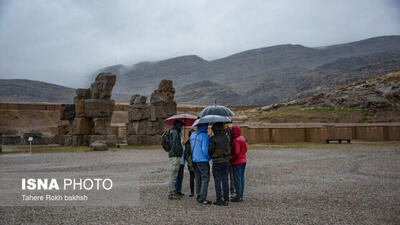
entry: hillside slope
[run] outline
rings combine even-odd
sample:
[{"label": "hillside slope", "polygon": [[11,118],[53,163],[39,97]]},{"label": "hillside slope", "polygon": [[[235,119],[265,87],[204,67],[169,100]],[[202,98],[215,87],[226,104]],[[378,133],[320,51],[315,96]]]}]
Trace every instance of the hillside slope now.
[{"label": "hillside slope", "polygon": [[30,80],[20,79],[0,79],[0,102],[41,102],[64,103],[72,103],[75,93],[75,89],[57,85],[44,82]]}]

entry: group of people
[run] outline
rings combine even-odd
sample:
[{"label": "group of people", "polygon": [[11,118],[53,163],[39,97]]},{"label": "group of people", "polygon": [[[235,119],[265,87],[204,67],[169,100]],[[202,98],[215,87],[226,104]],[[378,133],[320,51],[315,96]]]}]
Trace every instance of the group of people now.
[{"label": "group of people", "polygon": [[[215,205],[226,206],[231,202],[239,202],[243,201],[244,182],[244,176],[246,164],[246,157],[247,147],[245,139],[241,134],[240,127],[234,125],[231,129],[228,124],[220,123],[214,123],[211,128],[213,134],[210,138],[208,134],[208,124],[199,124],[189,132],[189,138],[185,143],[182,137],[182,131],[183,123],[179,120],[175,120],[173,127],[169,132],[168,140],[169,144],[169,170],[170,174],[169,183],[168,198],[172,200],[177,199],[181,199],[184,195],[182,192],[184,169],[186,162],[190,177],[190,182],[191,198],[196,192],[197,202],[204,204],[211,204],[212,202],[207,199],[207,195],[210,176],[210,162],[212,159],[212,172],[214,180],[216,195]],[[230,191],[233,197],[228,196]]]}]

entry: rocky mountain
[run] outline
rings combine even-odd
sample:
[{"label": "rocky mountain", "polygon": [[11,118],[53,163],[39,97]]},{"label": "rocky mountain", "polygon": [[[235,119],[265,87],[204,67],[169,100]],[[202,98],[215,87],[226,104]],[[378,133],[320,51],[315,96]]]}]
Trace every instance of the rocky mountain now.
[{"label": "rocky mountain", "polygon": [[217,103],[218,104],[226,105],[234,103],[239,99],[240,99],[244,96],[242,96],[233,91],[231,87],[206,80],[207,81],[203,81],[197,82],[193,84],[187,85],[182,88],[180,88],[175,97],[176,101],[185,103],[186,102],[193,104],[202,104],[209,105]]},{"label": "rocky mountain", "polygon": [[[208,96],[214,99],[223,99],[230,95],[235,96],[225,103],[234,105],[243,104],[270,104],[286,98],[290,98],[300,92],[304,93],[317,89],[326,88],[319,85],[323,81],[329,84],[329,79],[335,79],[337,84],[345,80],[355,81],[366,77],[347,77],[356,73],[349,73],[365,67],[381,64],[381,70],[387,72],[383,64],[392,61],[397,62],[400,58],[400,36],[383,36],[345,44],[315,48],[311,48],[300,45],[280,45],[250,50],[239,53],[219,59],[208,61],[194,55],[177,57],[155,62],[144,62],[129,66],[118,65],[101,69],[100,72],[114,72],[118,77],[114,93],[114,97],[118,100],[125,99],[136,93],[149,95],[156,86],[157,82],[162,79],[172,79],[179,95],[179,91],[194,98],[183,97],[178,99],[178,103],[201,104],[207,104],[210,100],[203,96]],[[222,91],[210,96],[210,90],[202,86],[205,80],[223,86]],[[188,84],[196,94],[190,95],[187,90]],[[370,73],[372,77],[382,74]],[[201,84],[197,88],[195,84]]]},{"label": "rocky mountain", "polygon": [[0,79],[0,102],[43,102],[66,103],[72,103],[75,93],[75,89],[57,85],[44,82],[30,80],[20,79]]}]

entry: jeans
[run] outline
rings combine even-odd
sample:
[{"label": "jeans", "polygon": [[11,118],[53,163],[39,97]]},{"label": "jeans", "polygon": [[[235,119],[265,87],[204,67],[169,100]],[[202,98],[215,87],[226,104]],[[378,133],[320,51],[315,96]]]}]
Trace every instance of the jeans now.
[{"label": "jeans", "polygon": [[235,187],[236,191],[236,197],[241,198],[243,197],[244,186],[245,184],[244,178],[246,163],[241,163],[243,164],[234,165],[232,166],[233,170]]},{"label": "jeans", "polygon": [[229,178],[230,186],[229,184],[230,188],[230,191],[232,194],[235,193],[234,183],[234,179],[233,170],[231,165],[229,165]]},{"label": "jeans", "polygon": [[214,163],[212,167],[212,171],[214,179],[217,202],[221,202],[222,201],[221,188],[221,183],[222,185],[224,201],[229,201],[229,185],[228,181],[229,167],[229,163]]},{"label": "jeans", "polygon": [[201,202],[206,200],[207,196],[208,187],[210,176],[210,166],[208,162],[199,162],[197,163],[193,163],[194,165],[195,181],[196,185],[196,189],[197,201]]},{"label": "jeans", "polygon": [[169,193],[170,195],[174,193],[175,191],[176,179],[178,174],[180,162],[180,157],[170,157],[169,160],[169,175],[170,173],[169,182]]},{"label": "jeans", "polygon": [[177,193],[181,193],[182,192],[182,188],[184,175],[184,165],[180,164],[177,177],[176,180],[175,186],[175,190]]}]

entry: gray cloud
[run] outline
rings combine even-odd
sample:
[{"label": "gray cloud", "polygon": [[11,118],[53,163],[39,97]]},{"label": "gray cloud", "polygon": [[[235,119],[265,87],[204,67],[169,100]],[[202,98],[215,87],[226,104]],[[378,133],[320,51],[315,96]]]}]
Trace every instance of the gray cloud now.
[{"label": "gray cloud", "polygon": [[307,0],[302,1],[290,0],[219,0],[179,1],[151,0],[120,0],[116,1],[100,0],[8,0],[0,0],[0,78],[22,78],[40,80],[75,87],[80,87],[87,83],[87,74],[99,68],[120,63],[129,65],[146,60],[158,60],[181,55],[195,54],[208,60],[226,56],[243,50],[285,43],[301,44],[313,47],[354,41],[381,35],[400,34],[400,14],[398,1],[389,0],[385,1],[343,0],[329,1]]}]

